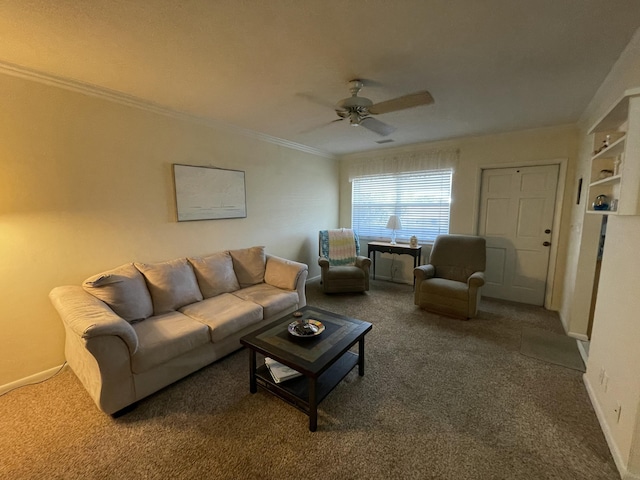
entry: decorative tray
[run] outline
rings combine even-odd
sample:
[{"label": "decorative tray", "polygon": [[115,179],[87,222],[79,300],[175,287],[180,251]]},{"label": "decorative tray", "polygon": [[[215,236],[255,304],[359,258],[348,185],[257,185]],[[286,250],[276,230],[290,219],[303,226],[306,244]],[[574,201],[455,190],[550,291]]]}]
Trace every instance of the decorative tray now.
[{"label": "decorative tray", "polygon": [[314,319],[298,319],[288,324],[288,332],[292,335],[296,337],[303,338],[315,337],[321,334],[325,330],[325,326],[319,321]]}]

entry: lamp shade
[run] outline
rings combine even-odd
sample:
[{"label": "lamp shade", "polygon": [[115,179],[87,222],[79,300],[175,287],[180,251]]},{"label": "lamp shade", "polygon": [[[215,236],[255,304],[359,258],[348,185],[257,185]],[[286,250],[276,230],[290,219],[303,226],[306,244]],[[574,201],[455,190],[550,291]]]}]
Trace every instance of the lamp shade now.
[{"label": "lamp shade", "polygon": [[391,215],[386,226],[387,229],[397,230],[401,230],[402,226],[400,218],[398,215]]}]

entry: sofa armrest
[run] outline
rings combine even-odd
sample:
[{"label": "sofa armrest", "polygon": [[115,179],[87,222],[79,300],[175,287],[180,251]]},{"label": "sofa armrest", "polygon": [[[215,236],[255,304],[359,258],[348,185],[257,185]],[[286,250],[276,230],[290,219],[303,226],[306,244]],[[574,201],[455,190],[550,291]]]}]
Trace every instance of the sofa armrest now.
[{"label": "sofa armrest", "polygon": [[135,331],[129,323],[115,313],[103,302],[85,291],[79,286],[61,286],[53,289],[49,295],[51,301],[68,330],[85,340],[102,336],[116,336],[121,338],[127,346],[130,354],[134,354],[138,348],[138,339]]},{"label": "sofa armrest", "polygon": [[484,272],[475,272],[468,278],[467,283],[469,287],[473,287],[478,288],[483,286],[485,282],[484,277]]},{"label": "sofa armrest", "polygon": [[296,290],[299,298],[299,307],[306,306],[306,280],[308,276],[308,266],[303,263],[293,261],[272,255],[266,254],[265,283],[280,288],[287,290]]}]

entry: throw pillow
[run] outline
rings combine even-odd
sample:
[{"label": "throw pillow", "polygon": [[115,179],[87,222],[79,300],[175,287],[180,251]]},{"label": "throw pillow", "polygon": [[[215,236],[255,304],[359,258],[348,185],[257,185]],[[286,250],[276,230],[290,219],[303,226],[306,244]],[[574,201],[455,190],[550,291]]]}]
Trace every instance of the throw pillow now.
[{"label": "throw pillow", "polygon": [[271,258],[267,260],[265,274],[265,282],[276,287],[287,290],[295,290],[296,286],[301,270],[301,264],[299,263],[284,259],[274,260],[272,256]]},{"label": "throw pillow", "polygon": [[266,259],[264,250],[264,246],[256,246],[254,247],[229,251],[232,258],[235,273],[241,288],[243,288],[260,283],[264,281]]},{"label": "throw pillow", "polygon": [[106,303],[113,311],[128,322],[134,322],[150,317],[153,313],[152,300],[143,275],[130,263],[93,276],[84,281],[82,285],[85,291]]},{"label": "throw pillow", "polygon": [[135,263],[135,267],[144,275],[152,297],[154,316],[176,310],[185,305],[201,301],[203,297],[199,289],[196,278],[191,265],[185,258],[181,258],[165,262],[151,264]]},{"label": "throw pillow", "polygon": [[192,257],[187,259],[193,267],[199,286],[204,298],[210,298],[225,293],[229,293],[239,290],[240,288],[234,269],[232,258],[229,252],[221,252],[203,257]]}]

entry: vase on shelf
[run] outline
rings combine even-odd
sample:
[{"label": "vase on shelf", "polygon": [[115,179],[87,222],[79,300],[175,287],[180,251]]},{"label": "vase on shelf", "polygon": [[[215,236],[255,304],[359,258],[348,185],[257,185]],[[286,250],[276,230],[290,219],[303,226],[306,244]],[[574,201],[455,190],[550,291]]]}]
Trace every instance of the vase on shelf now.
[{"label": "vase on shelf", "polygon": [[614,161],[614,175],[620,175],[622,166],[622,159],[623,157],[621,153],[620,155],[616,156],[615,160]]},{"label": "vase on shelf", "polygon": [[592,205],[594,210],[602,211],[603,210],[608,210],[609,208],[609,199],[607,195],[601,194],[602,195],[598,195]]}]

